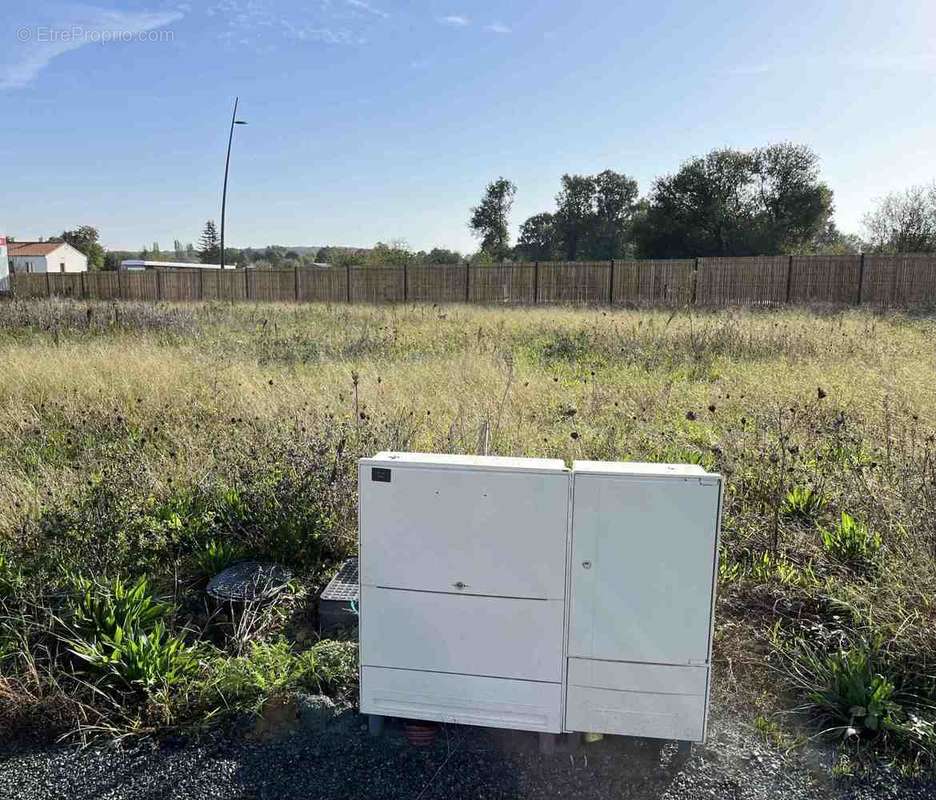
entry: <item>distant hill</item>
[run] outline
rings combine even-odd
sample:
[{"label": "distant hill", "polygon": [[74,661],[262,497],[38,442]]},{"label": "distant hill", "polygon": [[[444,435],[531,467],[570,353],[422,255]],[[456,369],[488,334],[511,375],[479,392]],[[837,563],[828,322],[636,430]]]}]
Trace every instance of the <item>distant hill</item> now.
[{"label": "distant hill", "polygon": [[[287,246],[273,245],[273,247],[282,247],[287,251],[293,251],[302,256],[310,255],[314,255],[324,246]],[[266,248],[251,248],[256,250],[259,249],[261,250]]]}]

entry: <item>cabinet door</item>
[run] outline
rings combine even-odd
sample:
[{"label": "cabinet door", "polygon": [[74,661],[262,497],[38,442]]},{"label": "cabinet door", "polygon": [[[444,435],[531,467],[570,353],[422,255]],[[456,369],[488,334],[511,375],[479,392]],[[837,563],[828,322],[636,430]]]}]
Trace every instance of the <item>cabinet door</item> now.
[{"label": "cabinet door", "polygon": [[573,657],[668,664],[701,664],[708,660],[719,494],[719,478],[657,479],[575,474],[573,500],[572,576],[569,653]]},{"label": "cabinet door", "polygon": [[361,583],[369,586],[475,595],[564,600],[570,478],[566,472],[544,473],[467,469],[406,467],[391,465],[372,476],[372,465],[362,463],[360,477]]},{"label": "cabinet door", "polygon": [[562,657],[564,604],[562,600],[537,600],[473,596],[377,588],[364,586],[361,594],[360,660],[363,665],[560,683],[562,674]]}]

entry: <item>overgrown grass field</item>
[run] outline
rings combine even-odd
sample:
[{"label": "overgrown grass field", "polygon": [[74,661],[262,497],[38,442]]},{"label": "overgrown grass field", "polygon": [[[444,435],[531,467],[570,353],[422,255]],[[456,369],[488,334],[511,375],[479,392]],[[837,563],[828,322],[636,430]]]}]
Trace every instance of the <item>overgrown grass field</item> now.
[{"label": "overgrown grass field", "polygon": [[[821,731],[840,740],[850,757],[892,758],[927,767],[936,741],[936,609],[936,320],[861,312],[685,312],[399,306],[150,306],[40,302],[0,304],[0,723],[14,738],[30,730],[126,732],[202,723],[298,691],[321,691],[354,702],[354,639],[317,640],[313,596],[356,543],[355,459],[382,449],[700,463],[727,476],[715,642],[716,706],[754,721],[785,744]],[[203,592],[208,575],[244,555],[279,561],[295,574],[284,601],[243,615],[211,605]]]}]

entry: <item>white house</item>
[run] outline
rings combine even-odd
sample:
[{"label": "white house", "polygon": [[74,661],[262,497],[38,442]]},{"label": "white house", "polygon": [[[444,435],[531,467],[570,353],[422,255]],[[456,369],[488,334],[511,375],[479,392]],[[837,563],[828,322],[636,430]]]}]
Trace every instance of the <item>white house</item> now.
[{"label": "white house", "polygon": [[87,256],[66,242],[11,242],[7,242],[10,272],[16,274],[58,272],[87,272]]},{"label": "white house", "polygon": [[7,253],[7,240],[5,236],[0,235],[0,292],[4,292],[9,290],[9,261]]}]

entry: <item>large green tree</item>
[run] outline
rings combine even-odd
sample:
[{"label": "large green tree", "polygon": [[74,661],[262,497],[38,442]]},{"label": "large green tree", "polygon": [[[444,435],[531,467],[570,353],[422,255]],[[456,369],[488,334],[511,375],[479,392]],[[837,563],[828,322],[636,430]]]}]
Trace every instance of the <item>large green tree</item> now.
[{"label": "large green tree", "polygon": [[87,257],[89,269],[95,270],[102,269],[105,263],[105,251],[99,240],[99,232],[94,226],[82,225],[75,229],[63,231],[59,239],[73,246]]},{"label": "large green tree", "polygon": [[558,244],[564,258],[571,261],[576,260],[583,254],[583,247],[592,231],[594,222],[594,205],[596,190],[595,178],[591,176],[564,174],[561,179],[562,187],[556,198],[557,210],[554,218]]},{"label": "large green tree", "polygon": [[507,257],[509,250],[509,214],[517,187],[507,179],[500,177],[488,185],[480,204],[472,208],[468,226],[477,239],[481,239],[481,251],[496,261]]},{"label": "large green tree", "polygon": [[649,257],[675,257],[772,254],[796,250],[813,240],[827,227],[833,210],[831,190],[818,179],[818,156],[807,146],[783,143],[749,151],[722,149],[688,161],[674,174],[657,179],[650,194],[647,210],[635,231],[640,254]]},{"label": "large green tree", "polygon": [[588,244],[588,256],[593,259],[603,260],[617,258],[625,255],[627,243],[631,232],[631,225],[638,206],[638,185],[635,180],[624,174],[609,170],[605,170],[594,177],[595,194],[594,199],[594,220],[591,233],[591,240]]},{"label": "large green tree", "polygon": [[525,257],[536,260],[560,257],[569,260],[593,259],[602,260],[621,257],[628,253],[632,226],[638,207],[638,186],[635,180],[625,174],[608,169],[596,175],[562,175],[560,192],[556,196],[556,210],[554,214],[546,212],[531,216],[521,227],[517,250]]},{"label": "large green tree", "polygon": [[523,223],[520,229],[516,250],[521,258],[534,261],[549,260],[556,257],[557,242],[554,215],[546,211],[532,216]]}]

